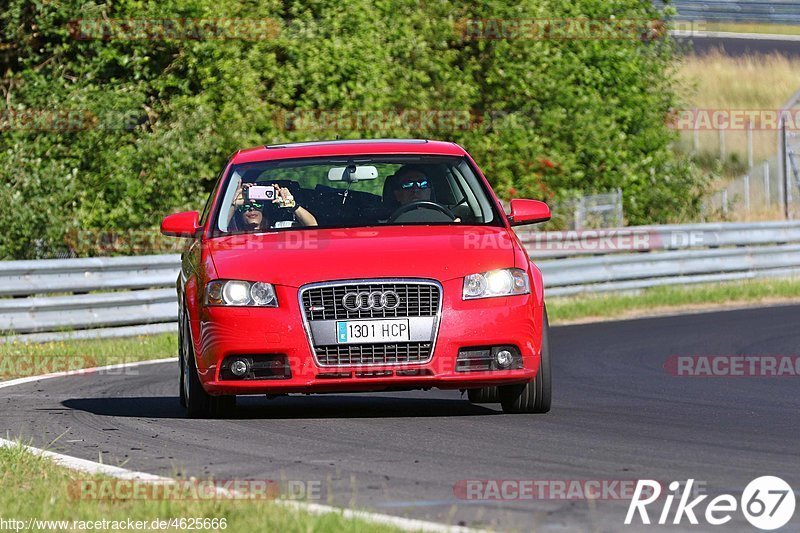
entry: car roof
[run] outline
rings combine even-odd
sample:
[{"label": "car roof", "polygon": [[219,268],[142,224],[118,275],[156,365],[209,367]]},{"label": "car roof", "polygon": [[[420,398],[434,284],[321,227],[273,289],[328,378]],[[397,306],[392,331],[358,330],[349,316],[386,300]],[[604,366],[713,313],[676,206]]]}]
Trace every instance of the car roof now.
[{"label": "car roof", "polygon": [[431,155],[462,156],[466,155],[465,150],[453,142],[438,141],[422,139],[360,139],[356,140],[337,140],[302,142],[262,146],[238,151],[234,154],[232,163],[237,164],[282,159],[316,157],[372,155],[394,154],[399,155]]}]

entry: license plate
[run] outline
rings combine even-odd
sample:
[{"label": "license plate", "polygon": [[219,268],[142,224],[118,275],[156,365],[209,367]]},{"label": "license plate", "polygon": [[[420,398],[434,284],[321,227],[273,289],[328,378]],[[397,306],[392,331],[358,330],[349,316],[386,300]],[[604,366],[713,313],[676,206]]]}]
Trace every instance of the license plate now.
[{"label": "license plate", "polygon": [[377,320],[359,320],[337,321],[337,343],[344,344],[371,343],[405,341],[410,340],[410,336],[409,323],[408,319],[381,319]]}]

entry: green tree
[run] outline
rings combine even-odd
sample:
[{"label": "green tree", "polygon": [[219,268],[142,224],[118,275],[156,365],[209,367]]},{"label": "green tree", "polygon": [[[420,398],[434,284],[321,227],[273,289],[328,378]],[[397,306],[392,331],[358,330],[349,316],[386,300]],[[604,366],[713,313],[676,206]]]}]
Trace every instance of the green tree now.
[{"label": "green tree", "polygon": [[[675,135],[664,124],[670,108],[678,107],[672,68],[674,51],[671,39],[470,39],[462,35],[466,19],[656,19],[660,15],[647,0],[525,0],[521,3],[492,0],[465,4],[448,0],[421,3],[404,0],[330,0],[278,1],[216,0],[165,1],[121,0],[100,4],[79,1],[7,0],[8,7],[0,13],[0,123],[0,258],[30,258],[64,246],[65,237],[77,231],[155,230],[161,217],[176,210],[200,208],[219,170],[235,149],[267,143],[337,137],[423,136],[458,141],[474,155],[501,197],[530,196],[556,201],[583,193],[623,188],[627,221],[632,224],[692,219],[697,215],[706,182],[690,164],[669,149]],[[273,19],[280,32],[251,39],[80,39],[78,21],[164,19]],[[482,120],[470,128],[416,127],[410,124],[367,124],[354,128],[287,129],[286,113],[301,110],[383,111],[390,114],[422,109],[469,112]],[[52,130],[52,116],[66,116],[71,127]],[[21,126],[31,115],[38,121]]]}]

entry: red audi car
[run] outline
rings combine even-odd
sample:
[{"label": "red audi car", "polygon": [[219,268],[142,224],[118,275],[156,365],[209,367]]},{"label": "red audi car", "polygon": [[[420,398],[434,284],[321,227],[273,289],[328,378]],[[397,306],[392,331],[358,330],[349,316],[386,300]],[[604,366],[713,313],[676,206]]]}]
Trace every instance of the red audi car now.
[{"label": "red audi car", "polygon": [[545,413],[551,408],[551,380],[542,277],[511,227],[549,220],[551,211],[542,201],[513,199],[507,215],[474,160],[457,143],[394,139],[311,142],[263,146],[236,152],[224,167],[202,213],[186,212],[166,216],[161,225],[162,234],[187,238],[177,287],[179,302],[180,399],[190,417],[223,416],[235,407],[237,395],[385,391],[439,388],[467,391],[470,402],[502,404],[504,412]]}]

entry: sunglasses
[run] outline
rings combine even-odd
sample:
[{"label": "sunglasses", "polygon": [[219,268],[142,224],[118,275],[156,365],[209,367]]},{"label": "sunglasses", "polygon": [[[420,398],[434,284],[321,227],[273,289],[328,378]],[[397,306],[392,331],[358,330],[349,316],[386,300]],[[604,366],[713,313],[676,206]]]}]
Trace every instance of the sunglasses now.
[{"label": "sunglasses", "polygon": [[430,185],[427,179],[422,180],[414,181],[401,182],[400,187],[405,190],[412,189],[415,185],[419,189],[428,189]]},{"label": "sunglasses", "polygon": [[263,204],[262,203],[254,202],[250,202],[252,203],[244,204],[236,207],[239,212],[244,212],[252,210],[259,210],[263,208]]}]

